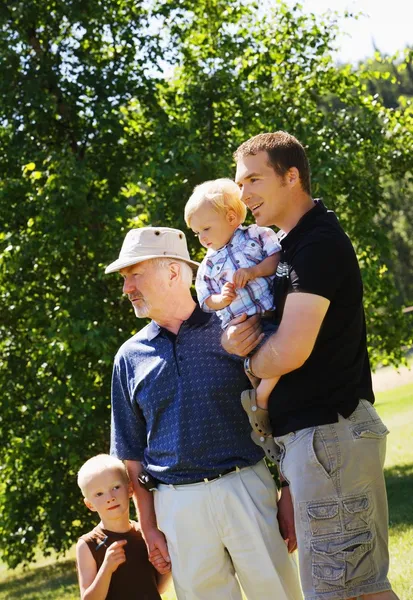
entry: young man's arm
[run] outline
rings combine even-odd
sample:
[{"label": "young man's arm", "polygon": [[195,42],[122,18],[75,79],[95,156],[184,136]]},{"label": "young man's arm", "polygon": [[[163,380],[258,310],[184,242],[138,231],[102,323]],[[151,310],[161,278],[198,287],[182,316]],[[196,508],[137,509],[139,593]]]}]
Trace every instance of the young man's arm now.
[{"label": "young man's arm", "polygon": [[[269,378],[283,375],[301,367],[310,355],[312,351],[330,302],[324,297],[309,293],[295,292],[287,295],[282,320],[279,328],[253,356],[250,365],[253,372],[258,378]],[[247,319],[240,317],[233,320],[223,334],[221,343],[227,352],[241,356],[247,356],[258,344],[263,339],[256,316]]]},{"label": "young man's arm", "polygon": [[[324,318],[330,304],[329,300],[321,296],[305,293],[298,292],[288,294],[280,327],[258,351],[251,358],[250,366],[254,374],[260,378],[267,378],[279,376],[299,368],[311,354]],[[254,349],[261,340],[262,336],[256,316],[246,320],[242,318],[234,319],[231,325],[224,332],[222,338],[222,344],[229,353],[245,356]],[[283,539],[288,540],[288,549],[291,553],[296,547],[296,538],[294,522],[294,512],[289,487],[283,487],[278,502],[278,518],[280,530]]]},{"label": "young man's arm", "polygon": [[[164,534],[158,529],[154,507],[153,492],[148,491],[139,484],[138,477],[143,468],[141,463],[137,461],[126,460],[125,463],[133,488],[133,499],[138,515],[143,537],[146,543],[148,551],[149,559],[154,565],[157,570],[162,574],[170,570],[170,560],[166,540]],[[150,560],[155,556],[159,555],[158,550],[161,554],[163,562]]]},{"label": "young man's arm", "polygon": [[309,357],[313,349],[323,321],[331,302],[326,298],[314,294],[299,292],[295,292],[287,295],[282,319],[279,328],[257,352],[251,359],[251,368],[256,377],[265,378],[280,376],[300,368]]},{"label": "young man's arm", "polygon": [[278,265],[280,260],[280,252],[277,252],[269,256],[256,265],[246,268],[240,268],[234,273],[233,282],[236,288],[242,288],[251,280],[261,277],[267,277],[275,274]]},{"label": "young man's arm", "polygon": [[103,600],[107,597],[112,575],[116,570],[126,559],[123,547],[126,544],[125,540],[114,542],[106,551],[105,558],[99,571],[97,571],[97,566],[92,554],[87,544],[84,540],[79,540],[76,547],[76,554],[81,600]]}]

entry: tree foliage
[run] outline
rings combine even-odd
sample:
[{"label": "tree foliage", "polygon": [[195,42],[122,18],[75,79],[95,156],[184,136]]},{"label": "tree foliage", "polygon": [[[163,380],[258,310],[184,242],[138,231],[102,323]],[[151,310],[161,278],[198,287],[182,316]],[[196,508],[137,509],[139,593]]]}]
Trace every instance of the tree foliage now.
[{"label": "tree foliage", "polygon": [[406,48],[404,52],[393,56],[383,56],[379,53],[359,66],[360,72],[367,82],[368,90],[379,97],[384,106],[391,108],[393,141],[392,145],[397,165],[393,172],[385,174],[381,177],[384,198],[389,207],[391,219],[380,219],[379,223],[390,243],[392,251],[389,268],[394,275],[400,304],[408,306],[413,304],[413,277],[411,267],[413,263],[413,175],[411,162],[409,156],[413,150],[412,128],[413,124],[413,48]]},{"label": "tree foliage", "polygon": [[[233,173],[232,151],[248,137],[262,131],[286,129],[305,142],[312,166],[314,195],[323,197],[328,207],[335,210],[356,246],[363,270],[372,360],[398,362],[407,339],[390,270],[391,248],[381,224],[396,210],[386,199],[388,177],[411,169],[411,114],[408,108],[387,108],[369,89],[367,76],[356,74],[350,67],[337,69],[331,59],[336,23],[303,14],[299,6],[289,7],[280,2],[272,12],[264,13],[251,3],[238,0],[201,0],[195,3],[182,0],[72,0],[62,3],[51,0],[4,1],[0,7],[0,39],[2,128],[0,132],[0,292],[3,308],[0,324],[1,447],[2,489],[0,508],[3,558],[10,566],[33,559],[34,548],[65,550],[91,524],[75,482],[76,471],[87,457],[108,449],[111,360],[119,345],[139,326],[120,294],[120,282],[113,276],[103,276],[103,266],[116,257],[125,231],[131,226],[167,224],[184,228],[183,207],[195,183]],[[192,254],[201,254],[196,240],[188,235]]]}]

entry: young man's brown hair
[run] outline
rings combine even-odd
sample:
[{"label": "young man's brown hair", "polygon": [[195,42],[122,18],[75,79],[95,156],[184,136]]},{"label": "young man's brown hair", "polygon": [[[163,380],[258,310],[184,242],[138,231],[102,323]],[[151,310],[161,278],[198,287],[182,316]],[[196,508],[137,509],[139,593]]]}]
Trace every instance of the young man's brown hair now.
[{"label": "young man's brown hair", "polygon": [[303,146],[295,137],[283,131],[259,134],[251,138],[239,146],[233,155],[236,162],[243,157],[256,154],[262,151],[267,152],[269,159],[269,164],[279,176],[283,177],[291,167],[296,167],[299,172],[301,184],[304,191],[311,196],[310,168],[308,159]]}]

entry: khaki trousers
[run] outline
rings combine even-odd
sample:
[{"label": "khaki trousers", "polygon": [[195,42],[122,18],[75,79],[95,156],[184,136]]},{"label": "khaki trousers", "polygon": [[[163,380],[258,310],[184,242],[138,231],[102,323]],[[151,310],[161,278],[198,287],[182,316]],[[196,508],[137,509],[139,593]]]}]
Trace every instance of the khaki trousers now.
[{"label": "khaki trousers", "polygon": [[160,485],[155,494],[155,509],[159,527],[165,534],[168,544],[176,593],[179,600],[242,600],[240,584],[248,600],[300,600],[302,596],[295,559],[287,551],[286,545],[280,535],[277,518],[276,486],[265,464],[263,460],[252,467],[241,469],[210,482],[178,486]]}]

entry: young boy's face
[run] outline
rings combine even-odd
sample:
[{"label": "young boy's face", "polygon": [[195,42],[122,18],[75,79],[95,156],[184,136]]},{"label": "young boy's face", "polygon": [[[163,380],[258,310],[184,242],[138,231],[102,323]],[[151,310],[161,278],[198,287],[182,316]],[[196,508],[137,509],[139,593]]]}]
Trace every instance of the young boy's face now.
[{"label": "young boy's face", "polygon": [[93,476],[84,488],[85,497],[84,502],[89,509],[98,513],[102,520],[107,521],[116,519],[129,510],[129,500],[132,495],[132,487],[123,472],[115,468],[103,470],[104,471]]},{"label": "young boy's face", "polygon": [[236,216],[234,211],[229,210],[226,214],[217,212],[206,203],[200,205],[198,209],[193,214],[191,218],[190,225],[192,230],[199,238],[201,244],[208,249],[218,250],[227,244],[231,238],[235,230],[238,225]]}]

